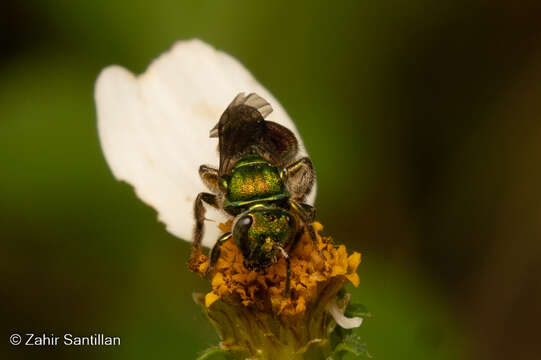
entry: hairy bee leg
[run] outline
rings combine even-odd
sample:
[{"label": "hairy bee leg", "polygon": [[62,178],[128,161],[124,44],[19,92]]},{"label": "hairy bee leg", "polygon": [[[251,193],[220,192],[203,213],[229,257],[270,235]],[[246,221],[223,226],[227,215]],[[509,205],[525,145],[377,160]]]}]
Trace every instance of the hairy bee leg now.
[{"label": "hairy bee leg", "polygon": [[285,292],[284,296],[289,299],[290,293],[290,286],[291,268],[291,264],[290,259],[287,253],[284,249],[280,247],[281,252],[286,262],[286,275]]},{"label": "hairy bee leg", "polygon": [[292,209],[300,216],[303,221],[310,224],[314,221],[316,213],[315,207],[312,206],[304,203],[300,203],[296,201],[290,199],[289,203]]},{"label": "hairy bee leg", "polygon": [[325,260],[325,259],[324,255],[320,251],[318,242],[315,230],[313,226],[313,220],[314,222],[316,211],[315,213],[315,208],[307,204],[300,203],[302,204],[298,204],[301,206],[306,217],[304,220],[306,228],[307,229],[315,247],[320,257]]},{"label": "hairy bee leg", "polygon": [[193,234],[192,257],[200,252],[201,244],[204,232],[204,225],[205,215],[206,211],[203,203],[206,203],[216,208],[218,206],[217,201],[216,195],[208,193],[202,192],[197,195],[194,205],[194,215],[196,223],[194,229]]},{"label": "hairy bee leg", "polygon": [[326,259],[319,249],[317,237],[312,223],[314,219],[315,215],[315,208],[307,204],[302,203],[298,203],[295,201],[290,201],[290,205],[293,210],[298,214],[302,221],[306,231],[308,231],[309,235],[313,242],[315,248],[321,258],[324,260]]},{"label": "hairy bee leg", "polygon": [[304,157],[284,168],[283,172],[283,176],[288,188],[292,194],[292,198],[298,200],[303,200],[305,196],[309,194],[313,186],[315,178],[315,174],[311,160],[307,157]]},{"label": "hairy bee leg", "polygon": [[209,256],[209,265],[206,271],[205,272],[205,277],[210,273],[219,258],[221,250],[221,246],[228,240],[232,237],[232,233],[231,232],[227,232],[220,236],[210,251]]},{"label": "hairy bee leg", "polygon": [[305,203],[298,203],[298,204],[302,209],[305,213],[310,223],[312,223],[314,220],[316,216],[316,211],[315,207],[312,206]]},{"label": "hairy bee leg", "polygon": [[214,193],[218,193],[220,191],[219,186],[219,178],[220,180],[218,169],[212,167],[207,165],[201,165],[199,168],[199,175],[206,187]]}]

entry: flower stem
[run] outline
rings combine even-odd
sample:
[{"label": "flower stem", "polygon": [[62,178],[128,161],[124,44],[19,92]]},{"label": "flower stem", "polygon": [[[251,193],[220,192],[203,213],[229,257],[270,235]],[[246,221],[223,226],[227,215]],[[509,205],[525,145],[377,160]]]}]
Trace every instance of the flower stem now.
[{"label": "flower stem", "polygon": [[221,340],[220,347],[237,359],[249,359],[268,360],[291,359],[297,360],[314,359],[327,359],[332,352],[329,336],[336,325],[333,319],[328,312],[328,307],[336,298],[338,293],[344,284],[344,280],[337,279],[328,283],[319,291],[321,295],[318,302],[301,315],[297,316],[282,316],[233,303],[229,303],[223,300],[216,301],[211,307],[206,307],[204,296],[200,294],[194,294],[194,298],[201,306],[207,316],[217,330]]}]

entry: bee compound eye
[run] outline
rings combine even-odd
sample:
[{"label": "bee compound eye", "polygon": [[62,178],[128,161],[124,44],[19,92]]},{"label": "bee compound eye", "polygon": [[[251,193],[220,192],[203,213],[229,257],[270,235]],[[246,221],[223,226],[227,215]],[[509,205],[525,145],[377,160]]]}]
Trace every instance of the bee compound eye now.
[{"label": "bee compound eye", "polygon": [[295,228],[296,226],[296,219],[290,214],[286,214],[286,216],[285,216],[289,225],[291,228]]},{"label": "bee compound eye", "polygon": [[253,222],[253,220],[251,216],[249,215],[245,215],[238,220],[235,227],[236,227],[237,230],[243,233],[248,231],[248,230],[251,226]]},{"label": "bee compound eye", "polygon": [[249,230],[252,225],[253,221],[252,216],[248,215],[244,215],[237,220],[235,226],[233,230],[233,236],[237,245],[241,251],[244,257],[246,258],[250,257],[251,252],[250,247],[250,243]]}]

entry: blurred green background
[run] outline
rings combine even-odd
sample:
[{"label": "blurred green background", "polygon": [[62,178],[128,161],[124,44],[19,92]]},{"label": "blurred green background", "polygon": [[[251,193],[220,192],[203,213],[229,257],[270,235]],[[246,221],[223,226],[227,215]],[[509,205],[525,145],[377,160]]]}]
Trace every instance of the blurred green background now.
[{"label": "blurred green background", "polygon": [[[363,253],[360,287],[351,292],[376,315],[358,329],[376,359],[538,359],[541,288],[541,166],[541,16],[539,2],[481,1],[292,2],[224,1],[66,1],[2,1],[0,5],[0,198],[2,359],[37,358],[72,359],[191,359],[219,339],[190,297],[193,291],[205,291],[209,285],[185,269],[190,245],[168,234],[152,209],[138,200],[129,186],[114,180],[102,156],[97,137],[93,93],[94,81],[101,68],[116,62],[138,73],[176,40],[198,37],[237,57],[279,99],[296,122],[315,165],[318,177],[318,213],[327,233]],[[13,347],[7,341],[12,332],[87,335],[98,333],[122,337],[121,347],[47,348]]]}]

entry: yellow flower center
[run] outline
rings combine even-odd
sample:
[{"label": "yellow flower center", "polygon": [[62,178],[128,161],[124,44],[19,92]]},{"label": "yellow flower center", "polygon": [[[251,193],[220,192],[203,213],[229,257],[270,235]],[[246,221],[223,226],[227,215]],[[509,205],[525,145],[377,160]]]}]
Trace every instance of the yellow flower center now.
[{"label": "yellow flower center", "polygon": [[[232,239],[222,245],[220,256],[211,274],[212,291],[205,296],[205,304],[208,308],[219,299],[232,303],[237,303],[263,311],[271,312],[283,316],[302,316],[308,305],[317,300],[321,292],[330,281],[350,281],[355,287],[359,285],[359,279],[356,270],[361,260],[361,254],[355,251],[349,256],[344,245],[336,246],[329,237],[323,237],[319,234],[323,227],[320,223],[314,221],[313,225],[317,235],[319,252],[314,248],[314,243],[308,234],[304,233],[292,252],[289,254],[291,263],[290,290],[290,297],[285,297],[286,269],[285,259],[281,258],[263,272],[250,271],[243,266],[243,256]],[[191,260],[189,266],[191,270],[203,276],[208,268],[208,257],[202,254]],[[224,224],[220,224],[220,228],[224,233],[231,230],[231,221]]]}]

